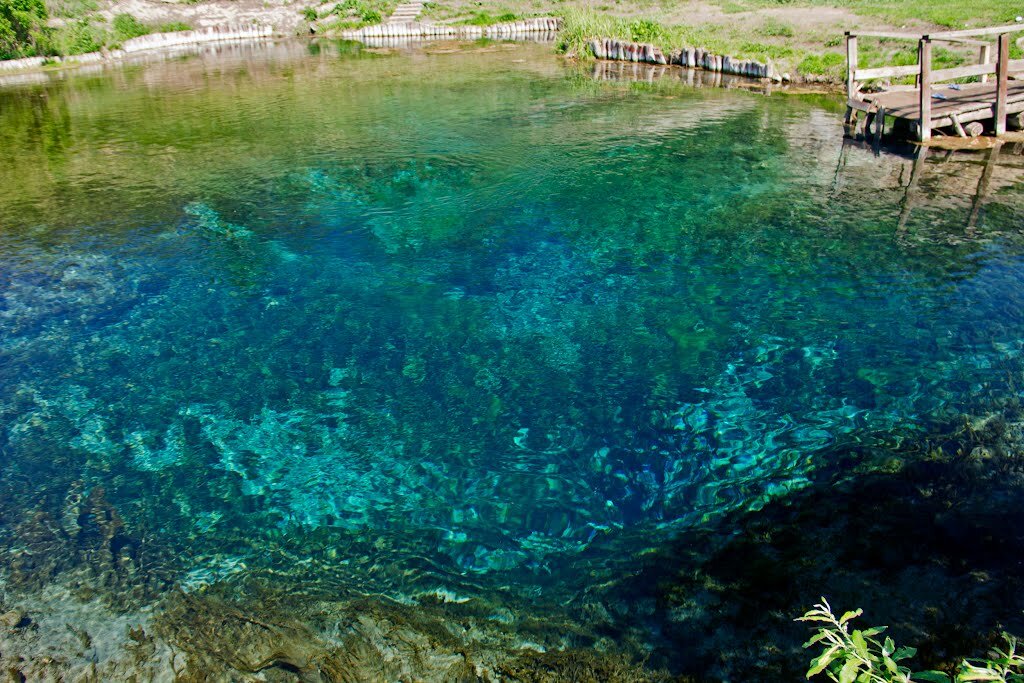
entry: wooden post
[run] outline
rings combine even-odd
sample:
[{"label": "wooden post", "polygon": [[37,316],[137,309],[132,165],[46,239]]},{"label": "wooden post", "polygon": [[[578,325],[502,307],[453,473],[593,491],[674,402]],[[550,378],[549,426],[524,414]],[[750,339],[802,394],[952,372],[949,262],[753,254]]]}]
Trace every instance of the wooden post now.
[{"label": "wooden post", "polygon": [[931,42],[929,36],[923,36],[919,44],[920,69],[919,106],[919,141],[926,142],[931,139],[931,106],[932,102],[931,81]]},{"label": "wooden post", "polygon": [[849,99],[853,99],[857,93],[858,87],[854,78],[857,67],[858,60],[857,37],[849,32],[846,32],[847,60],[847,94]]},{"label": "wooden post", "polygon": [[1008,71],[1009,65],[1009,34],[1004,33],[999,36],[997,54],[996,85],[996,99],[994,109],[994,131],[997,136],[1005,134],[1006,130],[1007,104]]},{"label": "wooden post", "polygon": [[[991,57],[991,45],[982,45],[979,50],[979,64],[986,64],[990,63]],[[987,83],[989,75],[985,74],[980,77],[980,83]]]}]

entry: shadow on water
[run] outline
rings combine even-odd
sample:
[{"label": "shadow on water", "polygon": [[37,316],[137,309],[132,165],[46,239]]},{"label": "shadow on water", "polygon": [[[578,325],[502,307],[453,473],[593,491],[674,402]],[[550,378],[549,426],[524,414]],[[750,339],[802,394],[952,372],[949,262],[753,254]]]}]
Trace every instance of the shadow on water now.
[{"label": "shadow on water", "polygon": [[913,454],[898,454],[887,464],[852,469],[838,480],[825,478],[803,490],[770,503],[761,511],[732,516],[714,528],[687,532],[643,562],[635,577],[614,588],[626,595],[647,595],[654,607],[649,617],[663,642],[649,661],[708,680],[800,680],[811,657],[800,645],[808,636],[808,626],[792,621],[823,595],[839,610],[864,608],[858,626],[888,625],[895,641],[918,648],[917,668],[953,668],[962,658],[988,651],[1003,630],[1018,634],[1024,627],[1024,578],[1022,574],[1024,469],[1021,453],[1019,413],[1013,409],[979,419]]}]

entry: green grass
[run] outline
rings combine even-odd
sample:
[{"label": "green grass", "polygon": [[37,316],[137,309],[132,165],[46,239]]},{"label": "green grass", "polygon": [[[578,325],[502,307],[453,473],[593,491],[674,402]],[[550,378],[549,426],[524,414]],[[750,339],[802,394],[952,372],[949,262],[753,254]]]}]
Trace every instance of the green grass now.
[{"label": "green grass", "polygon": [[719,54],[727,55],[740,59],[756,59],[762,61],[790,58],[801,55],[796,49],[782,42],[765,42],[751,40],[749,32],[711,24],[695,26],[689,25],[666,25],[651,19],[639,19],[629,20],[609,14],[575,9],[569,9],[562,12],[563,28],[560,33],[558,48],[561,53],[583,56],[592,56],[588,46],[589,39],[596,37],[603,37],[655,44],[665,52],[686,47],[701,47]]},{"label": "green grass", "polygon": [[396,6],[396,2],[389,0],[347,0],[343,2],[336,4],[331,13],[337,15],[338,20],[330,28],[354,28],[381,23],[385,17],[390,16]]},{"label": "green grass", "polygon": [[113,29],[113,38],[115,42],[119,44],[129,39],[149,34],[152,30],[132,15],[127,13],[123,13],[115,16],[112,23]]},{"label": "green grass", "polygon": [[821,54],[814,54],[808,55],[798,64],[797,68],[800,73],[832,76],[836,76],[843,73],[845,62],[845,56],[834,52],[828,52]]},{"label": "green grass", "polygon": [[763,22],[761,26],[757,31],[760,35],[767,37],[773,37],[792,38],[795,34],[793,27],[790,25],[773,18],[768,18]]},{"label": "green grass", "polygon": [[720,0],[719,4],[726,12],[737,12],[782,6],[793,7],[837,7],[847,9],[861,16],[882,19],[898,27],[908,22],[919,21],[951,28],[962,28],[1014,23],[1015,17],[1024,13],[1024,6],[1011,0],[964,0],[960,2],[948,0],[730,0]]},{"label": "green grass", "polygon": [[194,30],[192,26],[183,22],[170,22],[158,26],[157,31],[160,32],[172,32],[187,31]]},{"label": "green grass", "polygon": [[485,11],[480,11],[476,13],[456,21],[454,23],[463,25],[486,26],[495,24],[516,21],[522,17],[512,12],[505,12],[497,15],[493,15]]}]

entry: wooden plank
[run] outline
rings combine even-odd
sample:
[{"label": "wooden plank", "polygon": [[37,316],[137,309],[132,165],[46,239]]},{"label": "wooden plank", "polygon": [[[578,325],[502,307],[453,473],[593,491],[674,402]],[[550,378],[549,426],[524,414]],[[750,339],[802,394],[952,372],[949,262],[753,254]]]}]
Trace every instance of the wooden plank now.
[{"label": "wooden plank", "polygon": [[920,142],[927,142],[931,137],[931,111],[932,99],[931,76],[931,41],[927,38],[922,38],[919,45],[919,61],[921,68],[920,72],[918,137]]},{"label": "wooden plank", "polygon": [[859,89],[857,84],[856,73],[858,62],[858,53],[857,36],[849,34],[846,35],[847,58],[847,93],[849,98],[853,98]]},{"label": "wooden plank", "polygon": [[977,64],[938,70],[932,72],[932,83],[972,76],[980,76],[996,72],[996,64]]},{"label": "wooden plank", "polygon": [[875,121],[874,138],[875,144],[876,146],[880,144],[884,133],[886,111],[880,108],[876,115]]},{"label": "wooden plank", "polygon": [[859,81],[883,78],[889,78],[916,75],[919,73],[919,65],[907,65],[905,66],[898,66],[884,67],[865,69],[857,69],[854,74],[855,80]]},{"label": "wooden plank", "polygon": [[991,45],[987,41],[955,37],[949,38],[944,38],[931,33],[929,38],[942,42],[947,42],[979,47]]},{"label": "wooden plank", "polygon": [[1019,72],[1024,71],[1024,59],[1019,60],[1009,60],[1009,72]]},{"label": "wooden plank", "polygon": [[848,107],[858,111],[869,112],[874,112],[877,108],[872,102],[853,99],[848,101]]},{"label": "wooden plank", "polygon": [[[992,104],[989,104],[980,109],[975,109],[971,111],[957,112],[957,117],[963,125],[971,122],[988,120],[994,117]],[[933,111],[932,129],[939,128],[953,125],[950,115],[936,116]],[[1008,115],[1018,112],[1024,112],[1024,101],[1009,104],[1007,107]]]},{"label": "wooden plank", "polygon": [[992,27],[941,32],[929,34],[931,38],[952,38],[976,36],[989,35],[997,35],[1006,34],[1024,31],[1024,24],[1016,24]]},{"label": "wooden plank", "polygon": [[994,111],[994,131],[997,136],[1005,134],[1006,128],[1008,84],[1009,52],[1009,35],[1005,33],[999,36],[997,52],[996,93]]},{"label": "wooden plank", "polygon": [[[991,61],[991,45],[985,44],[979,49],[979,64],[989,64]],[[987,83],[988,79],[987,74],[981,76],[980,83]]]},{"label": "wooden plank", "polygon": [[858,31],[856,32],[847,32],[847,35],[857,37],[889,38],[896,39],[901,39],[919,41],[923,34],[895,32],[873,31]]}]

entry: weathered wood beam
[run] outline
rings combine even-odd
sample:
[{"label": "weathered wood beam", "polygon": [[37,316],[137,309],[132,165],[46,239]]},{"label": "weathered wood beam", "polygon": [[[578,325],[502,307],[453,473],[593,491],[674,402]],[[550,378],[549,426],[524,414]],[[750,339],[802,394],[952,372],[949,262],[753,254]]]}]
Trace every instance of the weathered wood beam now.
[{"label": "weathered wood beam", "polygon": [[931,107],[932,101],[931,82],[931,41],[925,36],[919,44],[920,81],[919,98],[919,120],[918,137],[921,142],[927,142],[931,137]]},{"label": "weathered wood beam", "polygon": [[894,66],[855,70],[854,79],[858,81],[869,80],[881,78],[889,78],[916,75],[919,73],[919,65],[908,65],[904,66]]},{"label": "weathered wood beam", "polygon": [[846,37],[847,59],[847,92],[848,98],[853,98],[859,88],[856,77],[856,73],[858,62],[858,51],[857,36],[847,33]]},{"label": "weathered wood beam", "polygon": [[1009,34],[1005,33],[999,36],[997,52],[996,95],[994,110],[994,131],[997,136],[1005,134],[1006,130],[1008,80],[1009,66]]},{"label": "weathered wood beam", "polygon": [[[991,46],[988,44],[984,44],[979,51],[979,64],[989,64],[991,61]],[[980,81],[982,83],[987,83],[988,79],[987,74],[982,74]]]},{"label": "weathered wood beam", "polygon": [[1001,26],[940,32],[930,34],[930,38],[943,39],[975,36],[988,35],[999,35],[1020,32],[1024,32],[1024,24],[1015,24]]},{"label": "weathered wood beam", "polygon": [[885,38],[911,40],[920,40],[921,34],[897,32],[871,31],[857,31],[855,32],[847,32],[846,35],[856,37],[862,37]]},{"label": "weathered wood beam", "polygon": [[979,76],[996,72],[996,64],[980,64],[970,65],[938,70],[932,72],[932,79],[933,83],[965,77],[974,76]]},{"label": "weathered wood beam", "polygon": [[952,121],[954,130],[959,137],[964,138],[968,136],[962,125],[956,113],[952,113],[950,117]]}]

